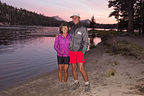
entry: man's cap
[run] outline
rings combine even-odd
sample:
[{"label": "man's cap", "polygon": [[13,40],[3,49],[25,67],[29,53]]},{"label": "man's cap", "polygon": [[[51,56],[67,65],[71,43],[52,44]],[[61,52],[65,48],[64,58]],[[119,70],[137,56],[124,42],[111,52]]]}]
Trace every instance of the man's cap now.
[{"label": "man's cap", "polygon": [[70,15],[70,18],[73,18],[73,16],[78,16],[80,19],[80,15],[78,13],[74,13],[71,17]]}]

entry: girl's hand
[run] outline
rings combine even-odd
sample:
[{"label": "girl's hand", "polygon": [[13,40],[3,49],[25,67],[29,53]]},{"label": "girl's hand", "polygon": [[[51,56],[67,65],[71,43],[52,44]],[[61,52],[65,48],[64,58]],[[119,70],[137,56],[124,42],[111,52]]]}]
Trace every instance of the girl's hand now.
[{"label": "girl's hand", "polygon": [[59,51],[59,52],[62,56],[64,53],[64,51]]}]

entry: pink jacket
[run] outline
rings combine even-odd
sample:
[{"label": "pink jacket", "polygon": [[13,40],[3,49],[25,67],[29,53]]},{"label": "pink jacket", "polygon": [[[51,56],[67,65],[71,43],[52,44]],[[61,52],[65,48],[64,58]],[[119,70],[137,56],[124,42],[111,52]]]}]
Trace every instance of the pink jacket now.
[{"label": "pink jacket", "polygon": [[67,35],[65,39],[60,33],[56,39],[55,38],[54,48],[57,52],[57,56],[67,57],[71,54],[69,53],[70,51],[70,34]]}]

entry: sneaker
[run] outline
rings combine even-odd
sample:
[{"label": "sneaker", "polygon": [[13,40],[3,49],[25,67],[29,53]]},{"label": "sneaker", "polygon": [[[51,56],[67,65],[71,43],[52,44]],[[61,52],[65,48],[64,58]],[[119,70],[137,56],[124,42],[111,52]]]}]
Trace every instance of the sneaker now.
[{"label": "sneaker", "polygon": [[64,90],[68,90],[69,88],[69,87],[68,83],[64,83]]},{"label": "sneaker", "polygon": [[60,83],[58,88],[60,89],[64,89],[63,83]]},{"label": "sneaker", "polygon": [[91,91],[90,90],[90,84],[85,84],[85,92]]},{"label": "sneaker", "polygon": [[75,82],[72,86],[72,90],[74,90],[78,89],[80,85],[78,81],[76,84]]}]

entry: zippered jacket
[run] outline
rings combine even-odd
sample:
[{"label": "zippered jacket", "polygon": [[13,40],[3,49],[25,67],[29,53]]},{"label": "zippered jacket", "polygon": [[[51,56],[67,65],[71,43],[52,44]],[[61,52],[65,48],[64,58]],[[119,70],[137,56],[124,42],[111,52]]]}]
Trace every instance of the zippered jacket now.
[{"label": "zippered jacket", "polygon": [[55,38],[54,48],[57,52],[57,56],[68,57],[70,54],[70,49],[69,51],[70,47],[70,34],[67,35],[65,39],[60,33],[56,39]]},{"label": "zippered jacket", "polygon": [[73,51],[82,51],[85,55],[86,50],[87,52],[88,44],[88,35],[87,28],[80,23],[82,22],[80,22],[77,24],[72,26],[70,31],[71,37],[70,50]]}]

